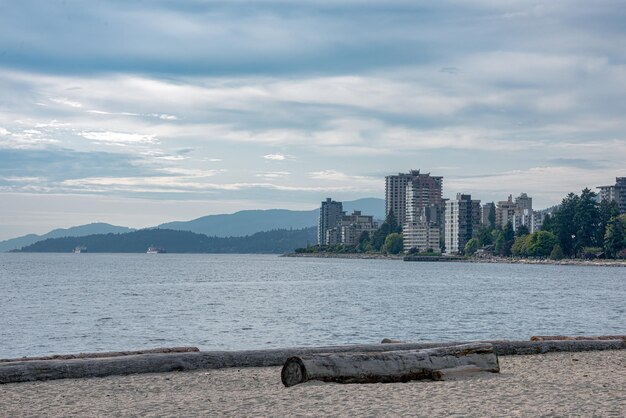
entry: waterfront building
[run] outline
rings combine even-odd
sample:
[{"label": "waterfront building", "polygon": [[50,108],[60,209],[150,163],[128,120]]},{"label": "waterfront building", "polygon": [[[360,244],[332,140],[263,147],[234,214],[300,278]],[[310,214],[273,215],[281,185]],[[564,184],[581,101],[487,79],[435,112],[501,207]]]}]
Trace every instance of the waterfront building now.
[{"label": "waterfront building", "polygon": [[490,226],[489,215],[493,207],[494,213],[495,211],[495,204],[494,202],[490,202],[483,205],[482,204],[481,213],[481,224],[486,226]]},{"label": "waterfront building", "polygon": [[[354,211],[351,215],[347,215],[342,210],[341,202],[333,202],[328,200],[322,203],[322,207],[320,211],[320,220],[319,225],[324,224],[326,227],[323,233],[323,240],[319,242],[322,245],[355,245],[363,232],[373,233],[379,226],[375,223],[372,216],[368,215],[364,215],[359,211]],[[322,219],[324,215],[327,219]],[[319,227],[320,232],[323,227]]]},{"label": "waterfront building", "polygon": [[509,222],[513,224],[513,215],[514,217],[516,207],[511,194],[506,201],[498,201],[496,208],[496,227],[503,228],[506,223]]},{"label": "waterfront building", "polygon": [[324,239],[325,244],[323,245],[337,245],[341,244],[341,229],[337,226],[334,227],[329,229],[328,229],[325,234],[325,241]]},{"label": "waterfront building", "polygon": [[342,203],[334,201],[330,198],[328,198],[321,203],[320,212],[318,223],[318,245],[331,245],[328,233],[328,231],[338,226],[342,216],[344,215]]},{"label": "waterfront building", "polygon": [[616,185],[604,186],[598,186],[599,192],[599,196],[600,200],[611,201],[615,201],[619,209],[620,213],[626,213],[626,177],[616,177]]},{"label": "waterfront building", "polygon": [[413,214],[413,216],[419,216],[422,208],[434,204],[442,206],[442,193],[443,177],[437,176],[430,176],[430,173],[423,174],[418,170],[412,170],[407,173],[398,173],[398,175],[385,176],[385,193],[386,215],[392,210],[399,225],[403,226],[407,220],[407,214]]},{"label": "waterfront building", "polygon": [[360,211],[354,211],[352,215],[343,215],[340,221],[339,227],[341,244],[346,245],[356,245],[360,236],[364,232],[371,234],[379,227],[373,220],[373,216],[367,215],[362,215]]},{"label": "waterfront building", "polygon": [[429,250],[437,252],[441,251],[441,238],[443,234],[443,219],[441,207],[438,205],[431,205],[422,209],[419,217],[411,216],[403,226],[403,243],[405,252],[409,252],[412,248],[419,252],[425,252]]},{"label": "waterfront building", "polygon": [[532,198],[527,195],[527,193],[521,193],[514,201],[511,194],[506,201],[499,201],[496,207],[496,227],[503,228],[508,223],[510,223],[515,231],[522,225],[526,225],[531,233],[539,229],[535,223],[536,218],[532,206]]},{"label": "waterfront building", "polygon": [[514,231],[517,231],[520,226],[526,226],[531,234],[535,232],[539,230],[540,224],[537,228],[536,221],[537,217],[535,216],[535,212],[531,209],[525,209],[521,210],[516,210],[513,216],[512,220],[512,224]]},{"label": "waterfront building", "polygon": [[444,229],[445,254],[462,254],[466,243],[477,234],[479,225],[481,221],[481,211],[480,200],[472,200],[471,195],[458,193],[455,199],[451,199],[445,202]]}]

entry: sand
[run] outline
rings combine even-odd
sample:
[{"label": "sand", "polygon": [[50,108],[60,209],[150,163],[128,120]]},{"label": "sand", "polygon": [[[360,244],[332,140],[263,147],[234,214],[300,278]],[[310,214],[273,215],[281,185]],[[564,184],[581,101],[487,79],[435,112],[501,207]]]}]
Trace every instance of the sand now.
[{"label": "sand", "polygon": [[542,355],[500,357],[501,373],[482,375],[473,378],[441,382],[425,381],[391,384],[357,384],[347,385],[311,382],[285,389],[280,381],[280,367],[231,369],[64,380],[0,385],[0,416],[12,417],[33,416],[243,416],[343,416],[347,417],[448,416],[587,416],[626,417],[626,351],[617,351],[570,353],[553,353]]}]

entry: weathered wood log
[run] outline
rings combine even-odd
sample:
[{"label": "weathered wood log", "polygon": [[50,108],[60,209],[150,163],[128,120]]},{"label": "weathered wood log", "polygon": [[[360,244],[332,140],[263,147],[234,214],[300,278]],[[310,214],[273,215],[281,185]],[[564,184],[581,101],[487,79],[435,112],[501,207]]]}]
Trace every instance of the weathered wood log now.
[{"label": "weathered wood log", "polygon": [[406,343],[406,341],[394,339],[384,338],[381,342],[381,344],[393,344]]},{"label": "weathered wood log", "polygon": [[[411,350],[458,345],[467,342],[431,342],[425,343],[374,344],[257,350],[237,351],[213,351],[182,353],[144,354],[107,358],[92,358],[60,360],[15,361],[0,364],[0,384],[7,383],[54,379],[100,377],[112,375],[122,375],[140,373],[154,373],[172,371],[186,371],[204,369],[214,369],[234,367],[259,367],[282,366],[289,357],[320,353],[378,352]],[[513,341],[499,340],[490,342],[498,356],[503,355],[537,354],[562,351],[575,352],[581,351],[626,349],[626,340],[585,341]]]},{"label": "weathered wood log", "polygon": [[432,376],[433,380],[440,381],[444,381],[472,377],[476,375],[481,373],[485,373],[477,366],[473,365],[466,365],[457,367],[438,370],[432,371]]},{"label": "weathered wood log", "polygon": [[402,382],[424,379],[434,379],[433,372],[437,370],[453,368],[470,365],[478,367],[481,371],[499,372],[499,366],[498,359],[490,344],[475,343],[462,345],[418,350],[391,351],[374,353],[361,352],[357,353],[326,353],[292,357],[287,360],[281,372],[282,383],[287,387],[313,380],[342,383],[379,383]]},{"label": "weathered wood log", "polygon": [[8,359],[0,359],[0,363],[24,361],[47,360],[63,360],[76,359],[99,358],[103,358],[125,356],[143,354],[166,353],[173,353],[196,352],[201,351],[196,347],[185,346],[181,347],[163,347],[150,349],[127,351],[103,352],[88,353],[68,354],[64,354],[35,357],[27,357]]},{"label": "weathered wood log", "polygon": [[626,335],[617,335],[595,336],[571,336],[557,335],[555,336],[532,336],[530,340],[533,341],[550,341],[557,340],[561,341],[566,340],[576,341],[583,340],[589,341],[596,340],[626,340]]}]

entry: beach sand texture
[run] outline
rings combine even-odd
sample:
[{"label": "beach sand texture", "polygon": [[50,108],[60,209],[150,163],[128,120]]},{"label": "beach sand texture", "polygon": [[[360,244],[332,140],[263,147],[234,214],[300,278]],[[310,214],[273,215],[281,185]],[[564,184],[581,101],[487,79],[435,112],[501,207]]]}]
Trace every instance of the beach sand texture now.
[{"label": "beach sand texture", "polygon": [[626,350],[600,352],[552,353],[541,355],[500,357],[501,373],[443,382],[423,381],[388,384],[340,384],[313,382],[286,388],[280,383],[280,367],[209,370],[82,379],[75,379],[0,385],[0,417],[52,416],[252,416],[283,417],[301,416],[388,417],[407,416],[585,416],[626,417]]}]

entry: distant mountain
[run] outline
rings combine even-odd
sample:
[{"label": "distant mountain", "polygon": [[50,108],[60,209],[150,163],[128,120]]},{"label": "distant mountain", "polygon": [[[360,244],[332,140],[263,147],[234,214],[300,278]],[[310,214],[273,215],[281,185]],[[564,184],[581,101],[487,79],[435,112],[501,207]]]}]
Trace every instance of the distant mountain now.
[{"label": "distant mountain", "polygon": [[67,253],[71,252],[77,247],[85,247],[87,253],[145,253],[149,247],[153,246],[164,249],[169,253],[279,253],[292,252],[295,248],[304,247],[310,243],[314,243],[316,238],[316,229],[312,227],[304,229],[293,230],[283,229],[257,233],[250,236],[224,238],[212,237],[187,231],[179,231],[164,229],[146,229],[120,234],[100,234],[76,237],[50,238],[22,248],[20,252],[56,252]]},{"label": "distant mountain", "polygon": [[[232,214],[210,215],[188,221],[172,222],[161,224],[157,228],[189,231],[218,237],[241,236],[253,234],[257,232],[283,228],[293,228],[298,229],[316,226],[318,221],[319,209],[304,211],[298,211],[279,209],[272,209],[268,210],[244,210]],[[375,219],[385,219],[385,203],[383,199],[373,198],[364,198],[353,201],[343,202],[344,211],[351,213],[355,210],[359,210],[366,215],[373,215]]]},{"label": "distant mountain", "polygon": [[[296,211],[280,209],[272,209],[268,210],[249,210],[237,212],[233,214],[211,215],[189,221],[173,222],[161,224],[156,228],[189,231],[216,237],[241,237],[259,232],[280,229],[301,229],[316,226],[318,221],[319,209],[315,209],[307,211]],[[56,229],[46,234],[41,235],[31,234],[16,238],[0,241],[0,252],[15,250],[49,238],[76,237],[96,234],[121,233],[135,231],[131,228],[116,226],[104,223],[93,223],[64,229]],[[373,215],[375,219],[383,220],[385,216],[385,200],[376,198],[365,198],[352,201],[343,202],[344,210],[348,213],[359,210],[366,215]]]},{"label": "distant mountain", "polygon": [[84,236],[94,234],[123,233],[133,231],[134,229],[125,227],[117,226],[105,223],[92,223],[90,224],[72,227],[65,229],[56,229],[43,235],[31,234],[3,241],[0,241],[0,252],[5,252],[24,247],[39,241],[51,238],[70,237]]}]

